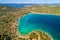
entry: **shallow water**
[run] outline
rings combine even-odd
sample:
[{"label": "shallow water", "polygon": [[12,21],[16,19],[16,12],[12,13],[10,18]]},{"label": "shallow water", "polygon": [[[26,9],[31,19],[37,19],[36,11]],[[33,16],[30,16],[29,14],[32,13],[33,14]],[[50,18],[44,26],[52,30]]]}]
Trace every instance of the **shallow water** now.
[{"label": "shallow water", "polygon": [[60,16],[47,14],[48,15],[44,14],[28,14],[24,16],[20,18],[19,17],[18,26],[18,32],[22,34],[27,34],[35,30],[41,30],[45,32],[46,32],[52,36],[54,40],[60,40]]}]

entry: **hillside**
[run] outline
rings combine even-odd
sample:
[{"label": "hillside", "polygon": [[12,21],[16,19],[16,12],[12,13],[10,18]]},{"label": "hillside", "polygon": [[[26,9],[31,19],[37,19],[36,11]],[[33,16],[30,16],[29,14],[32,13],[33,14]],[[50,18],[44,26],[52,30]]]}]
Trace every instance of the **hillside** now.
[{"label": "hillside", "polygon": [[[21,17],[29,12],[37,12],[37,13],[51,13],[51,14],[60,14],[60,6],[30,6],[30,7],[26,7],[26,8],[20,8],[20,9],[16,8],[15,9],[11,7],[4,7],[4,6],[0,6],[0,36],[8,35],[11,38],[11,40],[15,40],[15,39],[17,40],[18,39],[18,40],[28,40],[28,39],[25,39],[25,38],[20,38],[20,39],[18,39],[18,36],[16,32],[17,32],[17,25],[16,25],[19,17]],[[34,38],[37,38],[37,37],[31,35],[34,35],[33,33],[35,33],[33,32],[32,34],[30,34],[30,37],[32,37],[32,38],[30,38],[29,40],[32,40],[33,36]],[[48,40],[51,40],[50,37],[47,36],[47,34],[44,34],[44,36],[47,36],[48,37]],[[42,39],[39,40],[47,40],[47,39],[45,39],[42,37]],[[4,37],[2,37],[3,39]],[[41,33],[42,33],[42,32]],[[43,35],[43,34],[42,34]],[[38,39],[37,40],[38,40]]]}]

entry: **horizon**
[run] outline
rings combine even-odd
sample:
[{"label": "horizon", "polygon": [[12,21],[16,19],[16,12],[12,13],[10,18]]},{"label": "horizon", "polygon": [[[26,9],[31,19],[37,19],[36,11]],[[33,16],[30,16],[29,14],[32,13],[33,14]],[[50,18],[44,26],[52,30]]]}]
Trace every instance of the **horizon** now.
[{"label": "horizon", "polygon": [[20,4],[60,4],[60,0],[55,1],[57,0],[45,0],[47,1],[43,0],[0,0],[0,3],[4,4],[2,3],[6,4],[4,3],[8,4],[9,3]]},{"label": "horizon", "polygon": [[[1,4],[19,4],[17,3],[0,3]],[[60,4],[60,3],[48,3],[50,4],[54,4],[52,5],[56,4]],[[20,4],[24,4],[24,3],[18,3]],[[45,5],[46,4],[42,4],[40,5]],[[28,3],[25,3],[25,5],[26,4]],[[39,5],[41,4],[37,4]],[[31,4],[31,3],[30,2],[30,4]],[[48,5],[48,4],[47,3],[47,5]]]}]

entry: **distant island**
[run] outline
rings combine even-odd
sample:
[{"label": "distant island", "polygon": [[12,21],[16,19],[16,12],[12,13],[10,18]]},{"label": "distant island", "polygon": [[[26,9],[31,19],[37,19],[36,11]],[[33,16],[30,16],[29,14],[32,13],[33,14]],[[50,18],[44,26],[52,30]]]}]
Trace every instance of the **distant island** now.
[{"label": "distant island", "polygon": [[37,5],[33,6],[29,6],[22,8],[16,8],[5,6],[0,6],[0,40],[4,39],[2,40],[8,40],[7,38],[9,38],[9,40],[47,40],[52,40],[52,37],[47,34],[49,33],[46,34],[45,32],[37,31],[33,32],[27,36],[26,34],[26,36],[20,35],[17,31],[17,29],[18,25],[17,27],[18,23],[18,19],[23,16],[27,14],[32,12],[43,13],[48,13],[60,15],[60,6],[50,6],[40,5],[36,6]]}]

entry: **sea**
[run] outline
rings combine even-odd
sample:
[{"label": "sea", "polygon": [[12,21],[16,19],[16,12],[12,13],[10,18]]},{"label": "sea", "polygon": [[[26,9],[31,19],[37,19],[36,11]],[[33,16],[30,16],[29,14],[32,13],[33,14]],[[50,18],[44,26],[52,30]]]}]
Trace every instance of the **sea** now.
[{"label": "sea", "polygon": [[47,14],[49,13],[44,14],[40,14],[34,13],[36,14],[32,13],[29,13],[29,14],[22,16],[24,17],[19,18],[18,25],[18,32],[24,35],[31,33],[32,31],[39,30],[45,32],[51,36],[54,40],[60,40],[60,16],[53,14],[55,15]]},{"label": "sea", "polygon": [[[27,15],[25,15],[23,17],[19,18],[19,20],[18,20],[18,32],[22,34],[29,34],[31,32],[35,30],[40,30],[40,31],[43,31],[49,34],[54,40],[60,40],[60,16],[57,15],[51,15],[51,14],[37,14],[35,13],[35,14],[32,13],[32,14],[27,14]],[[8,7],[12,7],[12,8],[23,8],[27,6],[33,6],[33,5],[37,5],[37,4],[0,4],[0,6],[8,6]],[[49,5],[49,6],[60,6],[60,4],[46,4],[46,5]],[[45,5],[45,4],[44,4]]]},{"label": "sea", "polygon": [[2,3],[4,4],[0,3],[0,6],[6,6],[14,8],[23,8],[27,6],[33,6],[40,5],[51,6],[60,6],[60,4],[16,4],[10,3],[6,4]]},{"label": "sea", "polygon": [[18,8],[23,8],[27,6],[37,5],[35,4],[0,4],[0,6],[6,6],[4,7],[8,6],[6,7]]}]

